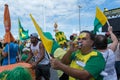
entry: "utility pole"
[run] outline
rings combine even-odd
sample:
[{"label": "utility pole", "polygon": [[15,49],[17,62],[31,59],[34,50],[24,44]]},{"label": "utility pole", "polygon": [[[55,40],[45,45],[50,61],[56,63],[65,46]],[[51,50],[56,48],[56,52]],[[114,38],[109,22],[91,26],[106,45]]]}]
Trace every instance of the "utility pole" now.
[{"label": "utility pole", "polygon": [[44,16],[43,19],[44,17],[44,30],[46,33],[46,5],[45,7],[46,3],[46,0],[44,0],[43,12]]},{"label": "utility pole", "polygon": [[83,8],[79,5],[78,4],[79,12],[79,34],[81,32],[81,28],[80,21],[80,8]]}]

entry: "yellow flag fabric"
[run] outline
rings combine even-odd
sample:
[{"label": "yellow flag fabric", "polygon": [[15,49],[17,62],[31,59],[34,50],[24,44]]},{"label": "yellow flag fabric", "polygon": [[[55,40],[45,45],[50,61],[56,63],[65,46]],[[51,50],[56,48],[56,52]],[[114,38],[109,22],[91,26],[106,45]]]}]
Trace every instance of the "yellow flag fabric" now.
[{"label": "yellow flag fabric", "polygon": [[96,10],[96,17],[103,26],[107,21],[107,18],[106,17],[101,10],[97,7]]},{"label": "yellow flag fabric", "polygon": [[45,36],[42,31],[42,30],[39,26],[35,20],[32,16],[32,14],[30,14],[30,16],[37,31],[39,35],[44,46],[47,52],[50,54],[52,49],[53,43],[54,42],[46,37]]}]

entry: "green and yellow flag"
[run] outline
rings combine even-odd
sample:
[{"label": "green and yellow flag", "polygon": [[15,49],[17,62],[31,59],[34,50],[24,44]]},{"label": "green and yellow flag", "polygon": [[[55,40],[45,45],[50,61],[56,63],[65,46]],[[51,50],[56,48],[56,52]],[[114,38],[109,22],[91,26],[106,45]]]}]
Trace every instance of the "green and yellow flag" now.
[{"label": "green and yellow flag", "polygon": [[53,43],[54,43],[53,39],[49,39],[46,35],[47,34],[43,33],[42,29],[41,29],[35,20],[32,16],[32,14],[30,14],[30,16],[37,31],[39,35],[44,46],[46,50],[49,54],[52,52],[53,48]]},{"label": "green and yellow flag", "polygon": [[93,33],[99,32],[99,28],[105,25],[107,21],[107,18],[103,13],[97,6],[96,8],[96,16],[94,22],[94,29]]},{"label": "green and yellow flag", "polygon": [[24,40],[29,39],[28,29],[27,31],[24,30],[19,19],[18,18],[19,30],[19,38],[20,40]]},{"label": "green and yellow flag", "polygon": [[59,31],[57,32],[56,32],[55,36],[56,40],[58,43],[59,44],[64,44],[66,41],[67,43],[67,41],[66,37],[64,33],[65,32]]}]

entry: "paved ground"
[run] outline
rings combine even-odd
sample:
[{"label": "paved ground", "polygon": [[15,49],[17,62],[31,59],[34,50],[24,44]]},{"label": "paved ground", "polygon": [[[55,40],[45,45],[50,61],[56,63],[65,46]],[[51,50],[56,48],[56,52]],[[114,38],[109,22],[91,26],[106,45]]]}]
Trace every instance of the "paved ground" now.
[{"label": "paved ground", "polygon": [[57,74],[56,70],[55,70],[51,68],[51,76],[50,80],[59,80]]},{"label": "paved ground", "polygon": [[[57,74],[56,70],[55,70],[51,68],[50,70],[51,74],[50,80],[59,80]],[[43,78],[42,80],[44,80]]]}]

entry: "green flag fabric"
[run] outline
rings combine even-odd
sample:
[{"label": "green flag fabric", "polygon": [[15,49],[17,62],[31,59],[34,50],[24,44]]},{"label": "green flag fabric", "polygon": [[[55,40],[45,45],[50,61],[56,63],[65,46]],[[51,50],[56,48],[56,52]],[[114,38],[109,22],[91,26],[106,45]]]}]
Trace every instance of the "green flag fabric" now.
[{"label": "green flag fabric", "polygon": [[19,19],[18,18],[19,30],[19,38],[20,40],[24,40],[29,39],[28,29],[27,31],[24,30]]},{"label": "green flag fabric", "polygon": [[43,32],[44,36],[51,40],[53,40],[53,43],[52,48],[50,54],[52,56],[54,56],[54,52],[57,51],[55,50],[61,46],[58,44],[59,43],[55,41],[52,36],[49,32],[44,32],[44,34]]},{"label": "green flag fabric", "polygon": [[97,7],[96,8],[96,16],[94,22],[94,29],[93,33],[97,34],[95,33],[98,32],[99,32],[99,28],[103,26],[104,26],[107,21],[107,18],[106,17],[101,10]]}]

